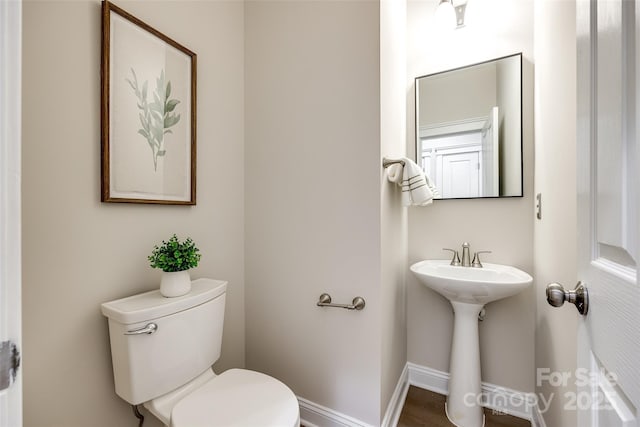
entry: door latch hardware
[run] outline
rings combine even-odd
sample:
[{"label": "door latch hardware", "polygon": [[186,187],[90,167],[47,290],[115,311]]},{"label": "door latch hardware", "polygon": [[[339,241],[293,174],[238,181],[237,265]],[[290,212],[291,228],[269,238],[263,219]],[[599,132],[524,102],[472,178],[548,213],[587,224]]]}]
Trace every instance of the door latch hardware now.
[{"label": "door latch hardware", "polygon": [[587,288],[583,283],[579,281],[574,290],[565,291],[564,287],[558,283],[552,283],[547,285],[546,292],[547,300],[549,304],[555,307],[559,307],[563,305],[565,301],[567,301],[575,305],[578,311],[582,315],[586,315],[588,312],[589,301]]},{"label": "door latch hardware", "polygon": [[541,220],[542,218],[542,194],[540,193],[539,192],[536,196],[537,203],[536,206],[536,216],[538,220]]},{"label": "door latch hardware", "polygon": [[4,341],[0,343],[0,390],[4,390],[11,386],[15,380],[20,366],[20,353],[15,344],[10,341]]}]

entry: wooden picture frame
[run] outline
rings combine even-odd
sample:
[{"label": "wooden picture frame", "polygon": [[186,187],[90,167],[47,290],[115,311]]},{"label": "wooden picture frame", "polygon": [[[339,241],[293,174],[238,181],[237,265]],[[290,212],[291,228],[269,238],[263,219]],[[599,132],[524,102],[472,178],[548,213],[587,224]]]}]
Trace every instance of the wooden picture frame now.
[{"label": "wooden picture frame", "polygon": [[102,152],[101,202],[192,205],[196,205],[196,75],[197,57],[195,53],[108,1],[104,0],[102,4],[101,123]]}]

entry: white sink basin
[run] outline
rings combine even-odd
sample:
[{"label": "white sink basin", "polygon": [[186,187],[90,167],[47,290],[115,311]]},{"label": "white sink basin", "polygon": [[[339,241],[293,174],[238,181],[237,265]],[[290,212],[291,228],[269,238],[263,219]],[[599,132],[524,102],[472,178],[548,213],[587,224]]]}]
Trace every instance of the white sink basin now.
[{"label": "white sink basin", "polygon": [[445,406],[446,415],[453,424],[459,427],[484,427],[484,417],[481,405],[481,384],[478,315],[486,303],[514,295],[532,284],[532,276],[512,266],[484,263],[482,268],[451,266],[449,260],[425,260],[413,264],[410,269],[424,285],[438,292],[449,300],[454,310],[454,325],[450,364],[449,392]]},{"label": "white sink basin", "polygon": [[421,283],[434,290],[453,302],[461,302],[473,304],[484,304],[517,294],[532,283],[532,278],[529,274],[514,267],[498,264],[484,263],[482,268],[451,266],[449,260],[425,260],[414,264],[409,268],[417,276]]}]

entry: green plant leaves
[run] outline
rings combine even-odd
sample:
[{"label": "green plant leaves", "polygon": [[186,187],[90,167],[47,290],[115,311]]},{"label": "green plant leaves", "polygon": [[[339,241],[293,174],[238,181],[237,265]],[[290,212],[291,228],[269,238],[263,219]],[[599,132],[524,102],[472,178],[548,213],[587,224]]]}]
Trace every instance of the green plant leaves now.
[{"label": "green plant leaves", "polygon": [[168,128],[173,126],[178,123],[180,119],[180,115],[174,116],[176,115],[165,115],[164,122],[164,128]]},{"label": "green plant leaves", "polygon": [[147,100],[148,92],[148,81],[144,82],[140,91],[137,76],[134,69],[131,67],[132,80],[125,78],[128,84],[130,85],[138,99],[137,106],[140,111],[139,118],[142,128],[138,130],[138,133],[145,138],[152,151],[154,166],[154,170],[157,171],[158,158],[166,155],[167,151],[164,147],[164,135],[173,133],[169,128],[175,126],[180,120],[180,114],[175,114],[174,111],[180,102],[178,99],[170,99],[172,88],[170,80],[165,84],[165,76],[163,68],[156,80],[156,87],[152,95],[153,100],[150,104]]},{"label": "green plant leaves", "polygon": [[180,101],[175,99],[171,99],[173,100],[168,100],[165,105],[165,112],[172,112]]},{"label": "green plant leaves", "polygon": [[130,80],[125,78],[126,82],[127,81],[134,91],[137,91],[137,89],[133,82]]},{"label": "green plant leaves", "polygon": [[187,238],[184,242],[180,242],[175,234],[167,241],[162,241],[161,246],[156,245],[148,259],[152,268],[158,268],[166,272],[173,272],[186,270],[197,267],[201,257],[199,250],[191,238]]}]

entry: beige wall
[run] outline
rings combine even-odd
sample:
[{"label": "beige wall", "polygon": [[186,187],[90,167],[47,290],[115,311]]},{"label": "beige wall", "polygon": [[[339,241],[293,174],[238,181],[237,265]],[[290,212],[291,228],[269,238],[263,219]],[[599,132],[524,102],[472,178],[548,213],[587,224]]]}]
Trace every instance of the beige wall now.
[{"label": "beige wall", "polygon": [[[379,424],[381,412],[382,321],[396,308],[381,304],[382,293],[389,293],[399,274],[387,263],[398,255],[386,254],[384,269],[381,262],[380,62],[380,3],[372,1],[306,1],[300,2],[259,1],[246,3],[245,28],[246,88],[246,280],[247,366],[283,379],[301,397],[373,425]],[[320,308],[315,305],[322,292],[328,292],[336,303],[350,302],[354,296],[364,296],[367,306],[362,312]],[[396,366],[398,354],[385,354],[385,364]],[[392,344],[393,333],[385,324],[385,344]],[[383,270],[385,277],[384,292],[381,288]],[[392,227],[387,217],[384,227]]]},{"label": "beige wall", "polygon": [[[513,265],[533,274],[533,1],[491,0],[469,3],[468,26],[445,37],[433,33],[432,20],[438,1],[408,2],[408,133],[409,152],[413,155],[415,143],[413,85],[413,77],[445,70],[519,52],[523,52],[524,113],[524,197],[495,200],[451,200],[437,201],[427,208],[409,208],[409,264],[427,258],[443,259],[448,257],[441,247],[459,247],[463,241],[469,241],[472,250],[492,250],[493,254],[485,254],[484,261]],[[535,318],[534,291],[533,286],[516,296],[489,304],[485,321],[479,324],[483,381],[527,392],[534,392],[534,326]],[[408,361],[448,372],[453,318],[452,308],[447,300],[423,286],[412,276],[408,274]]]},{"label": "beige wall", "polygon": [[451,74],[429,76],[419,81],[419,104],[418,109],[420,117],[419,126],[432,125],[487,116],[493,106],[497,105],[496,96],[496,66],[492,64],[478,68],[462,70]]},{"label": "beige wall", "polygon": [[[535,259],[534,282],[536,289],[537,316],[536,321],[536,368],[562,372],[576,372],[576,340],[578,313],[570,307],[553,308],[545,301],[545,288],[548,283],[557,281],[572,289],[577,280],[576,237],[576,17],[576,6],[574,1],[543,0],[536,1],[535,14],[536,27],[535,39],[536,72],[535,113],[536,151],[535,192],[543,195],[542,221],[535,220]],[[565,410],[564,405],[568,402],[562,397],[566,391],[575,391],[570,383],[569,388],[552,387],[546,381],[536,385],[536,392],[547,401],[553,396],[549,410],[544,415],[547,427],[576,426],[576,411]]]},{"label": "beige wall", "polygon": [[216,366],[219,370],[244,365],[244,243],[243,49],[243,6],[241,2],[165,1],[119,2],[121,6],[198,53],[198,204],[194,207],[170,207],[100,203],[100,1],[90,1],[26,1],[24,5],[23,84],[23,247],[24,426],[99,427],[134,425],[135,420],[128,405],[114,394],[106,319],[99,312],[99,303],[159,287],[160,272],[149,267],[146,258],[155,243],[173,234],[193,237],[203,253],[202,261],[192,276],[229,280],[222,357]]},{"label": "beige wall", "polygon": [[[380,321],[382,338],[381,397],[382,418],[406,362],[406,299],[407,229],[408,225],[407,210],[401,205],[399,186],[389,183],[383,170],[379,167],[381,183],[381,280],[381,316]],[[398,46],[406,46],[406,1],[384,0],[380,3],[380,118],[381,124],[380,149],[382,156],[406,156],[406,147],[404,143],[406,132],[406,96],[405,85],[407,60],[406,51]]]}]

